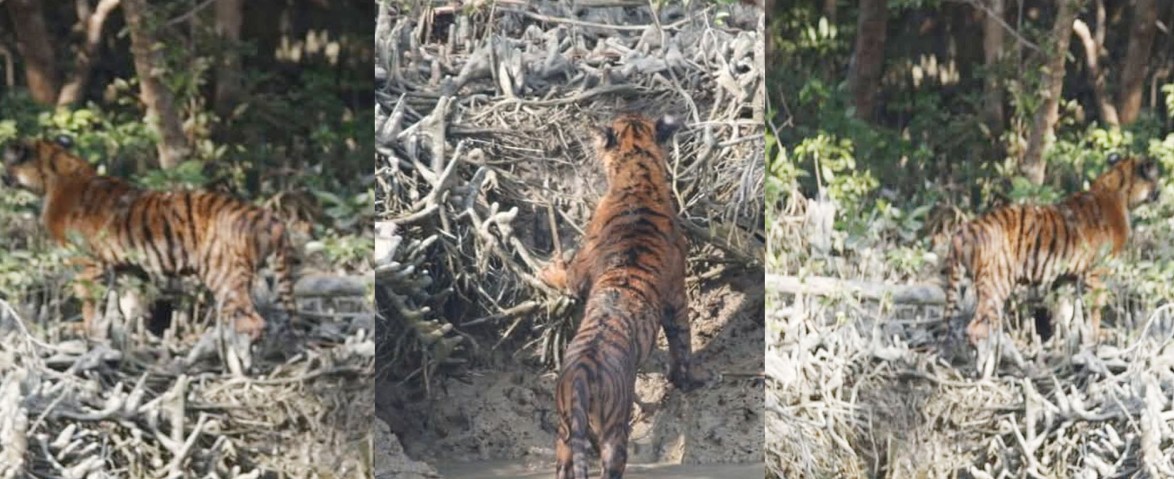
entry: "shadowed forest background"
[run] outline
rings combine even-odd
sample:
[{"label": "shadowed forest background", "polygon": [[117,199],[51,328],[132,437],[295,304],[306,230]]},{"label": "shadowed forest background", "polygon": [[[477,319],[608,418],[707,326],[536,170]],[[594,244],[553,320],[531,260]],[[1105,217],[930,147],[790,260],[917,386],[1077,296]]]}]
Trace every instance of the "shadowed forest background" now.
[{"label": "shadowed forest background", "polygon": [[[1169,411],[1171,306],[1174,257],[1170,173],[1174,167],[1174,2],[1151,0],[804,0],[770,2],[767,80],[770,97],[767,161],[767,408],[768,468],[780,477],[1045,477],[1168,476],[1172,473]],[[1007,306],[1006,328],[1023,354],[1023,363],[980,381],[940,359],[937,349],[945,328],[941,275],[948,237],[961,223],[1008,203],[1048,204],[1084,188],[1105,169],[1109,152],[1151,156],[1162,166],[1162,199],[1134,210],[1131,237],[1125,253],[1108,263],[1112,298],[1104,313],[1109,337],[1094,345],[1077,341],[1083,311],[1075,286],[1021,292]]]},{"label": "shadowed forest background", "polygon": [[[1108,151],[1154,154],[1170,162],[1174,69],[1173,5],[1168,2],[984,0],[962,1],[881,0],[863,1],[777,1],[771,7],[770,76],[775,147],[768,157],[772,174],[770,203],[778,205],[795,184],[805,197],[816,197],[819,183],[844,209],[867,212],[878,202],[905,208],[943,202],[930,213],[943,213],[954,207],[970,213],[996,204],[1026,198],[1049,200],[1080,188],[1082,181],[1101,169]],[[912,231],[926,236],[944,225],[944,218]],[[818,178],[812,167],[816,160],[829,178]]]},{"label": "shadowed forest background", "polygon": [[[40,224],[40,200],[27,192],[0,187],[0,351],[0,414],[13,419],[0,425],[5,442],[0,477],[83,477],[90,472],[125,477],[195,475],[218,478],[277,473],[285,477],[360,477],[369,474],[369,452],[364,446],[372,413],[371,376],[373,369],[371,270],[373,115],[371,79],[374,2],[335,0],[81,0],[72,1],[0,0],[0,144],[29,137],[72,136],[75,151],[106,173],[152,189],[205,189],[224,193],[275,210],[294,233],[300,307],[296,340],[287,341],[270,357],[258,352],[249,378],[231,377],[216,363],[182,361],[213,322],[207,294],[201,302],[198,288],[146,284],[124,277],[105,283],[118,292],[113,310],[126,317],[123,332],[107,341],[87,341],[69,328],[81,320],[68,283],[75,272],[65,264],[71,252],[49,244]],[[177,314],[168,333],[148,334],[138,320],[159,313],[159,297]],[[127,307],[127,291],[141,291],[147,302]]]}]

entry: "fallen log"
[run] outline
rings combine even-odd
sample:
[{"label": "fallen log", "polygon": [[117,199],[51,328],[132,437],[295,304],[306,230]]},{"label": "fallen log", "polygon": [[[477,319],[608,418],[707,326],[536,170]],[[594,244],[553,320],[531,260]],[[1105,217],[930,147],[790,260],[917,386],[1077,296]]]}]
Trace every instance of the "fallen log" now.
[{"label": "fallen log", "polygon": [[371,285],[374,281],[374,275],[341,276],[322,274],[310,274],[302,277],[295,283],[294,294],[298,297],[328,297],[351,296],[366,296]]},{"label": "fallen log", "polygon": [[812,276],[802,277],[767,274],[765,283],[768,291],[792,294],[803,294],[824,296],[841,295],[855,295],[862,298],[876,300],[887,298],[894,303],[903,304],[918,304],[933,305],[946,303],[943,289],[935,284],[893,285],[881,283]]}]

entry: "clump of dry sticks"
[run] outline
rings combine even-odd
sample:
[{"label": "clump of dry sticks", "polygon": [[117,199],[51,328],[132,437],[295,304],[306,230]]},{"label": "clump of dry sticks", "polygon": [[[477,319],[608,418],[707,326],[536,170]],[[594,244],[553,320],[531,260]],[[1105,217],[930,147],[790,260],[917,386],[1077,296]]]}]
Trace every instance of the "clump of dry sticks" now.
[{"label": "clump of dry sticks", "polygon": [[[938,279],[931,271],[919,284],[908,284],[867,250],[892,247],[883,243],[860,246],[852,260],[823,256],[816,259],[826,207],[793,191],[771,229],[771,257],[779,256],[780,269],[768,271],[767,366],[767,462],[772,475],[783,477],[1170,477],[1174,472],[1174,405],[1170,392],[1174,386],[1174,316],[1168,303],[1116,304],[1112,315],[1117,322],[1097,345],[1080,340],[1080,304],[1062,300],[1051,315],[1057,331],[1050,341],[1041,341],[1028,324],[1016,324],[1012,317],[1006,330],[1017,346],[1020,359],[1005,357],[1003,367],[988,379],[980,379],[973,365],[954,366],[940,356],[939,345],[945,330]],[[1162,249],[1163,228],[1132,237],[1137,248]],[[1143,284],[1139,277],[1118,278],[1124,284]],[[802,268],[806,277],[791,276]]]},{"label": "clump of dry sticks", "polygon": [[590,130],[624,109],[676,115],[686,126],[669,147],[674,186],[693,246],[694,267],[715,275],[721,270],[762,264],[763,54],[761,12],[753,7],[707,2],[663,6],[655,13],[647,3],[543,1],[454,6],[449,2],[427,2],[410,14],[382,1],[376,31],[376,70],[377,210],[388,255],[380,260],[381,315],[380,363],[401,363],[388,377],[405,385],[509,341],[553,364],[574,330],[567,297],[544,286],[535,276],[551,257],[573,247],[606,185],[590,144]]},{"label": "clump of dry sticks", "polygon": [[228,375],[220,365],[185,360],[199,339],[127,333],[116,348],[109,343],[37,338],[58,338],[69,325],[58,323],[39,333],[8,303],[0,300],[0,312],[4,325],[0,339],[0,449],[0,478],[33,477],[261,477],[276,473],[292,477],[359,477],[370,472],[370,460],[362,446],[369,439],[365,433],[373,414],[370,384],[374,358],[369,300],[363,298],[303,300],[302,306],[319,324],[278,359],[254,358],[254,371],[247,375]]}]

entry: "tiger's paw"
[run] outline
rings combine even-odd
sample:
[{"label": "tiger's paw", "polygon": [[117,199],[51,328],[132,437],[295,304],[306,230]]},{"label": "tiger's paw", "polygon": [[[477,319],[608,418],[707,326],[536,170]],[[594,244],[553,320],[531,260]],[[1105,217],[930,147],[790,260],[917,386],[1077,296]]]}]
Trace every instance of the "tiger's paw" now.
[{"label": "tiger's paw", "polygon": [[679,390],[683,392],[690,392],[700,388],[710,386],[720,380],[720,376],[702,368],[694,366],[682,368],[674,368],[669,377],[671,383]]},{"label": "tiger's paw", "polygon": [[986,339],[990,336],[990,323],[986,321],[980,321],[974,320],[967,326],[966,331],[969,342],[971,346],[976,346]]},{"label": "tiger's paw", "polygon": [[540,271],[538,275],[538,279],[550,287],[560,290],[566,290],[567,286],[567,265],[565,261],[559,257],[550,262],[547,266]]},{"label": "tiger's paw", "polygon": [[258,341],[262,337],[266,327],[266,323],[259,315],[253,314],[254,315],[245,316],[237,319],[234,325],[234,330],[237,334],[245,337],[254,342]]},{"label": "tiger's paw", "polygon": [[184,369],[190,369],[198,363],[210,360],[215,361],[219,360],[220,364],[234,376],[243,376],[252,368],[253,358],[251,347],[253,342],[251,338],[223,325],[219,325],[208,329],[192,347],[182,362]]}]

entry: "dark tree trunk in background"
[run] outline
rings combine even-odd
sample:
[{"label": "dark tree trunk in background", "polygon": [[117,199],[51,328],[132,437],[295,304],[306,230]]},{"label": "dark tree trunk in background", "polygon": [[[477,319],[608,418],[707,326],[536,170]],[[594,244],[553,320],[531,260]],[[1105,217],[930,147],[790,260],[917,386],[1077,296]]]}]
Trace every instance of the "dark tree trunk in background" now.
[{"label": "dark tree trunk in background", "polygon": [[989,9],[985,17],[983,25],[983,38],[984,62],[986,69],[986,77],[984,81],[984,110],[985,120],[992,133],[997,136],[1003,132],[1004,112],[1004,96],[997,72],[997,66],[1002,57],[1005,44],[1005,25],[999,21],[1003,19],[1005,8],[1005,0],[988,0]]},{"label": "dark tree trunk in background", "polygon": [[1122,79],[1119,100],[1119,111],[1121,123],[1126,125],[1135,121],[1140,111],[1150,51],[1156,34],[1155,23],[1157,19],[1156,0],[1135,0],[1132,16],[1127,54],[1122,69]]},{"label": "dark tree trunk in background", "polygon": [[1025,154],[1020,164],[1021,171],[1034,184],[1039,185],[1043,183],[1046,166],[1043,155],[1054,141],[1054,127],[1058,119],[1058,108],[1062,93],[1063,82],[1065,74],[1065,61],[1071,39],[1074,22],[1084,0],[1057,0],[1058,6],[1054,25],[1050,36],[1051,44],[1044,62],[1045,70],[1041,94],[1043,101],[1035,113]]},{"label": "dark tree trunk in background", "polygon": [[837,8],[838,10],[837,0],[823,0],[823,15],[827,18],[830,25],[835,25],[836,20],[837,16]]},{"label": "dark tree trunk in background", "polygon": [[241,30],[243,22],[243,0],[216,0],[215,12],[216,16],[216,31],[222,42],[222,55],[218,63],[216,73],[216,84],[214,104],[216,113],[222,118],[227,117],[237,105],[241,95],[242,84],[239,45]]},{"label": "dark tree trunk in background", "polygon": [[[1088,26],[1082,20],[1076,19],[1073,24],[1073,32],[1081,40],[1093,88],[1095,100],[1102,123],[1107,126],[1115,128],[1119,126],[1118,114],[1107,91],[1106,82],[1106,73],[1100,66],[1101,53],[1104,49],[1103,45],[1098,43]],[[1097,38],[1103,38],[1102,34]]]},{"label": "dark tree trunk in background", "polygon": [[76,5],[78,19],[84,33],[83,43],[80,47],[75,62],[74,70],[70,78],[62,88],[60,95],[57,99],[57,105],[61,106],[70,105],[81,100],[85,93],[92,75],[93,66],[100,52],[103,27],[109,15],[119,4],[119,0],[101,0],[95,9],[91,12],[89,0],[77,0]]},{"label": "dark tree trunk in background", "polygon": [[6,2],[18,43],[18,50],[24,62],[24,68],[27,84],[34,100],[43,104],[54,104],[58,94],[60,79],[53,44],[53,40],[49,33],[44,17],[40,0],[7,0]]},{"label": "dark tree trunk in background", "polygon": [[173,95],[161,81],[160,76],[164,68],[164,59],[161,51],[155,48],[156,44],[153,25],[149,25],[146,0],[123,0],[122,6],[131,39],[131,48],[136,71],[140,84],[140,97],[146,107],[148,119],[161,137],[157,146],[160,167],[167,169],[174,167],[184,160],[189,152],[178,111],[175,104]]},{"label": "dark tree trunk in background", "polygon": [[866,120],[872,119],[875,106],[875,96],[880,87],[880,82],[883,70],[887,22],[887,0],[861,0],[858,21],[853,63],[849,73],[849,82],[856,110],[855,117]]}]

